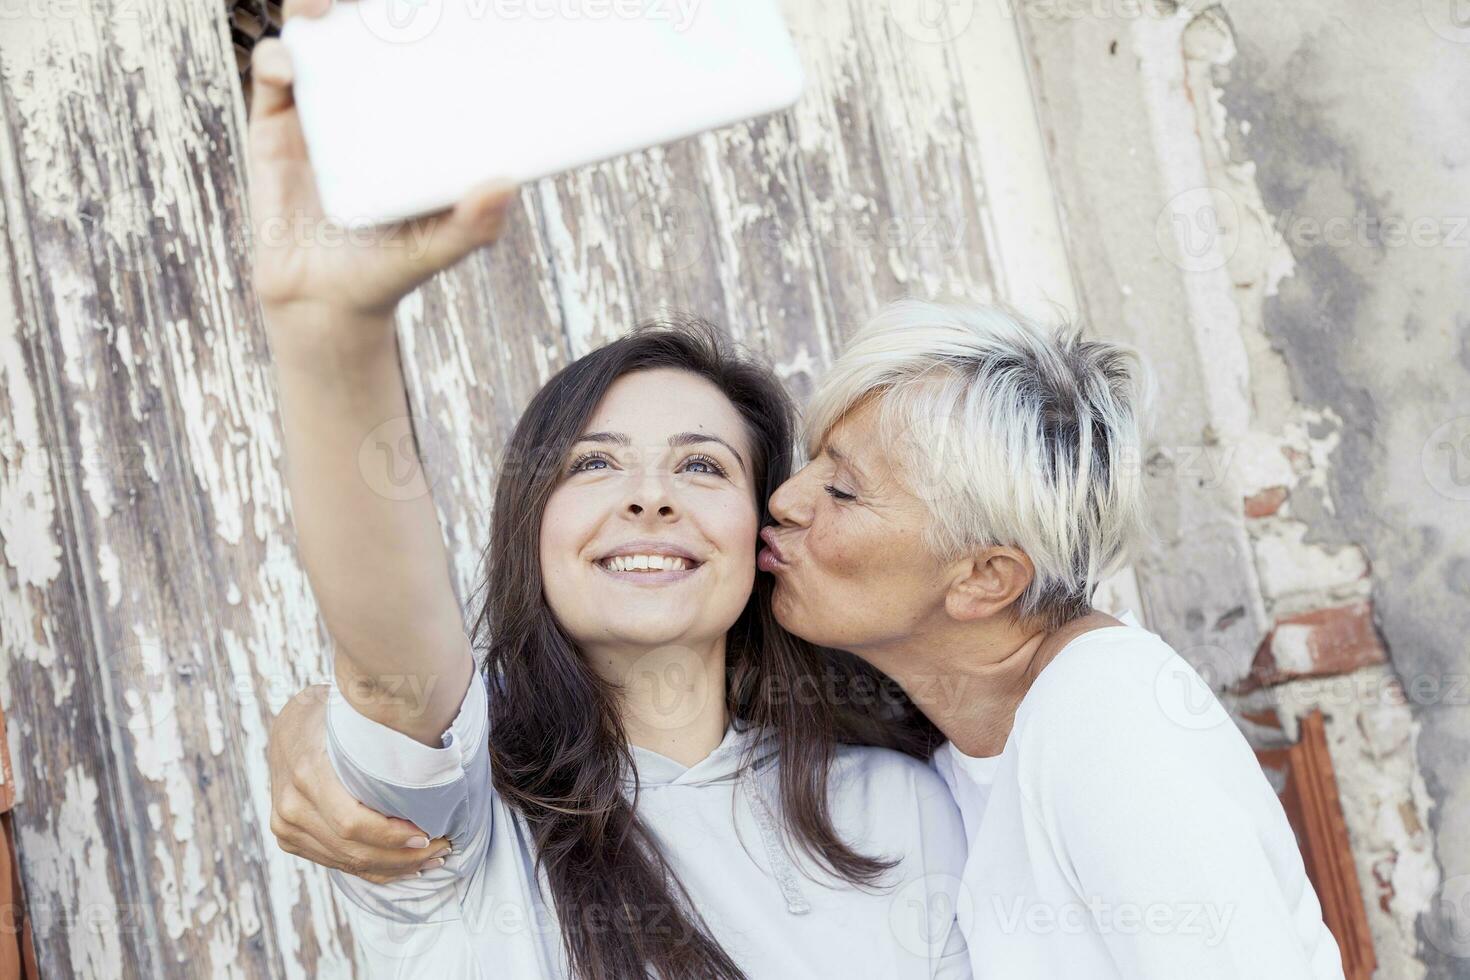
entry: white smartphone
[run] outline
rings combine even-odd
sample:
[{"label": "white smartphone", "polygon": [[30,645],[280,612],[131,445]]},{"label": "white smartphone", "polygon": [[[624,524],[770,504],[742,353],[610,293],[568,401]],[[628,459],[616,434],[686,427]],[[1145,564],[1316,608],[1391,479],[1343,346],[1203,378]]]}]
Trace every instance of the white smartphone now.
[{"label": "white smartphone", "polygon": [[801,94],[805,75],[775,0],[338,0],[325,16],[289,18],[282,33],[295,67],[294,95],[325,212],[341,225],[360,226],[399,220],[451,206],[474,184],[499,176],[523,182],[790,107]]}]

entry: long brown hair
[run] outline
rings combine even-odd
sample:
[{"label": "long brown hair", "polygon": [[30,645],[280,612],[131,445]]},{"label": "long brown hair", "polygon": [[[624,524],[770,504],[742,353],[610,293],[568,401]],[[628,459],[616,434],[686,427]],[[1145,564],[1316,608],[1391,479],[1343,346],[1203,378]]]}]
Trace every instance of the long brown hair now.
[{"label": "long brown hair", "polygon": [[[493,782],[503,799],[525,817],[558,914],[563,943],[575,975],[593,980],[641,980],[652,972],[664,980],[736,980],[744,974],[712,936],[623,790],[623,775],[633,771],[633,759],[620,722],[619,692],[588,666],[543,599],[538,536],[548,499],[563,477],[565,458],[609,386],[625,373],[654,368],[680,368],[715,383],[742,416],[754,445],[753,480],[762,525],[771,522],[765,501],[791,473],[796,412],[771,370],[733,348],[712,325],[688,316],[651,322],[566,366],[534,396],[511,436],[496,491],[491,537],[483,559],[485,599],[470,633],[488,678]],[[818,649],[782,630],[771,612],[772,578],[758,573],[750,600],[727,636],[727,707],[732,716],[775,731],[780,761],[780,810],[794,839],[826,869],[859,886],[873,885],[893,862],[859,854],[837,836],[828,810],[827,779],[839,741],[884,745],[925,757],[937,742],[937,733],[891,682],[854,657]]]}]

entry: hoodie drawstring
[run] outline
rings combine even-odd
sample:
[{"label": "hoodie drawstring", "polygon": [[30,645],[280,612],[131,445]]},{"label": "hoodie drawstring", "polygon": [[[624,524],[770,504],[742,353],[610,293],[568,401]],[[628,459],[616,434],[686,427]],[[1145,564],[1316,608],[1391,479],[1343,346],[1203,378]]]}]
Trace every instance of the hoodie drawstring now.
[{"label": "hoodie drawstring", "polygon": [[754,805],[752,809],[775,877],[786,903],[788,914],[805,914],[812,908],[801,890],[798,871],[781,841],[780,825],[768,791],[768,774],[773,777],[778,771],[778,766],[770,765],[762,772],[750,774],[749,781],[752,786]]}]

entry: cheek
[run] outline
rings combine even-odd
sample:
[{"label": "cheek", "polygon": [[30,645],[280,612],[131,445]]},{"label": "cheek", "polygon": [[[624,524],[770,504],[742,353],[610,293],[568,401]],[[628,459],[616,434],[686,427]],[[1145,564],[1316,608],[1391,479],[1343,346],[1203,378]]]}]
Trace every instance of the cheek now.
[{"label": "cheek", "polygon": [[582,551],[596,522],[596,509],[585,496],[559,489],[549,498],[542,520],[539,538],[539,560],[546,596],[555,609],[563,580],[576,572],[575,565],[580,560]]},{"label": "cheek", "polygon": [[730,495],[718,501],[710,501],[696,509],[690,508],[701,530],[719,550],[742,568],[747,564],[753,569],[758,540],[758,514],[750,501]]},{"label": "cheek", "polygon": [[543,567],[565,554],[575,535],[574,526],[577,520],[577,508],[572,500],[559,489],[552,494],[543,513],[539,539],[540,559]]},{"label": "cheek", "polygon": [[822,573],[845,578],[861,575],[877,556],[869,553],[875,550],[872,536],[863,534],[848,515],[831,513],[831,508],[825,508],[826,512],[815,516],[805,536],[804,543],[806,551],[813,563]]}]

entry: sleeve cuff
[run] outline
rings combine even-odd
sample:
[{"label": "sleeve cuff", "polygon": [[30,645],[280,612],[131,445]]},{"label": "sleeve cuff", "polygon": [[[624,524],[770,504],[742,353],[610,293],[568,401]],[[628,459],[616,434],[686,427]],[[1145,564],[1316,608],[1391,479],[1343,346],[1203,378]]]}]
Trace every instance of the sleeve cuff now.
[{"label": "sleeve cuff", "polygon": [[441,736],[442,748],[429,747],[396,730],[371,719],[354,708],[332,680],[326,721],[329,747],[335,763],[340,759],[359,772],[375,780],[406,787],[431,787],[461,778],[466,762],[474,755],[476,746],[486,738],[488,700],[484,677],[479,670],[475,668],[455,719]]}]

